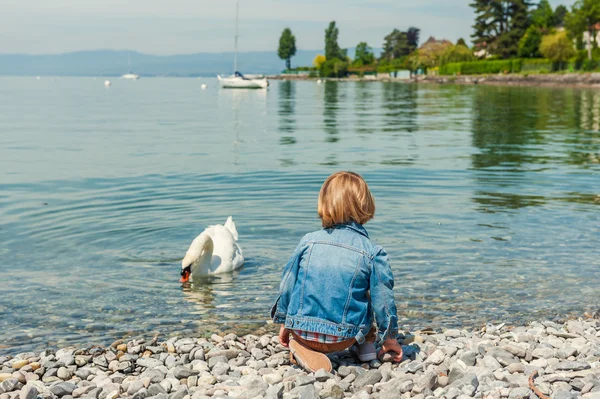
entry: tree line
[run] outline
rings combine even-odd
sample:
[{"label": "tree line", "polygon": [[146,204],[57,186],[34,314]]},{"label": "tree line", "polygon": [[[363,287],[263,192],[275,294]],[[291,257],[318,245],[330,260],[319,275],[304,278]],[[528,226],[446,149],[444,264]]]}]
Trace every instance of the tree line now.
[{"label": "tree line", "polygon": [[[384,37],[383,50],[380,56],[376,57],[371,46],[365,42],[361,42],[356,45],[353,60],[348,55],[348,50],[340,47],[338,42],[339,30],[335,21],[331,21],[325,32],[324,41],[324,54],[316,57],[311,68],[302,68],[318,71],[321,77],[338,77],[345,76],[350,69],[359,73],[384,69],[404,69],[409,56],[416,52],[419,44],[420,28],[412,27],[405,31],[395,29]],[[291,70],[291,59],[296,53],[296,39],[289,28],[285,28],[280,38],[278,51],[278,55],[286,64],[286,69]]]},{"label": "tree line", "polygon": [[469,5],[474,9],[476,16],[472,36],[475,53],[484,59],[543,58],[562,64],[570,60],[586,69],[595,69],[594,59],[600,56],[597,52],[598,46],[596,38],[600,20],[600,0],[577,0],[569,10],[565,5],[558,5],[554,10],[548,0],[541,0],[535,3],[524,0],[475,0]]},{"label": "tree line", "polygon": [[[333,20],[325,31],[325,54],[316,57],[313,68],[325,77],[344,77],[349,71],[358,73],[371,72],[390,72],[403,69],[413,71],[420,69],[426,70],[448,64],[484,60],[507,60],[516,58],[527,59],[545,58],[561,67],[570,61],[580,69],[591,70],[600,66],[600,55],[597,38],[600,27],[600,0],[577,0],[569,10],[564,4],[553,8],[548,0],[541,0],[535,3],[527,0],[472,0],[471,6],[475,12],[471,47],[461,38],[455,44],[447,40],[437,40],[432,37],[419,46],[420,29],[415,27],[404,30],[395,29],[384,37],[382,54],[377,58],[366,42],[357,43],[353,60],[349,58],[345,49],[340,48],[338,42],[339,30]],[[278,52],[280,58],[285,60],[287,70],[291,69],[291,58],[296,54],[296,40],[290,29],[286,28],[281,35]]]}]

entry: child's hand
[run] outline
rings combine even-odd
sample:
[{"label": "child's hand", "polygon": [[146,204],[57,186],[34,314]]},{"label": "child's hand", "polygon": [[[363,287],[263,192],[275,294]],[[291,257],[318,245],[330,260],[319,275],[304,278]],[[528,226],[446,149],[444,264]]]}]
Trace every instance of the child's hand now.
[{"label": "child's hand", "polygon": [[281,325],[279,333],[279,339],[282,346],[287,347],[289,346],[289,339],[290,331],[283,326],[285,325]]},{"label": "child's hand", "polygon": [[396,339],[386,339],[382,346],[382,348],[379,353],[379,357],[383,356],[385,353],[392,352],[397,354],[392,360],[397,363],[399,363],[402,361],[403,353],[402,346],[398,343]]}]

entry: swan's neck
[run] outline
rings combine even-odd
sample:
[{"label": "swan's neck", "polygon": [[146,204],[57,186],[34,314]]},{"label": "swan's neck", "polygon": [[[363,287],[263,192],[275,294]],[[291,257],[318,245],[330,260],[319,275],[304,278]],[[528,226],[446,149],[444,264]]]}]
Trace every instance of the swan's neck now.
[{"label": "swan's neck", "polygon": [[201,254],[193,264],[192,267],[192,275],[208,275],[211,271],[211,264],[214,245],[212,240],[208,235],[207,238],[204,242],[203,248]]}]

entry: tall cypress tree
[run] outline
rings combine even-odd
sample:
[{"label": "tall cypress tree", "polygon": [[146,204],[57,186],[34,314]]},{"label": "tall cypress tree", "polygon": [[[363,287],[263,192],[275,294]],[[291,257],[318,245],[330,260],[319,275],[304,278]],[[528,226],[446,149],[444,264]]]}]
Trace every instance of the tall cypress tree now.
[{"label": "tall cypress tree", "polygon": [[338,37],[339,31],[337,27],[335,21],[331,21],[328,27],[325,32],[325,56],[327,60],[342,59],[344,58],[344,55],[338,44]]}]

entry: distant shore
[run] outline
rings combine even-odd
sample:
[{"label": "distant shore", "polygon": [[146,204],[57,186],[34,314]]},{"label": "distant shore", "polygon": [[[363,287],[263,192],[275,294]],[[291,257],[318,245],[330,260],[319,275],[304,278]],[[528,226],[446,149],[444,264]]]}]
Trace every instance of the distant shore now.
[{"label": "distant shore", "polygon": [[[382,75],[378,76],[370,76],[360,77],[354,76],[346,78],[332,78],[322,79],[323,81],[372,82],[389,82],[412,83],[439,84],[449,84],[472,85],[479,84],[505,86],[529,86],[552,87],[563,87],[600,88],[600,73],[566,73],[564,74],[505,74],[483,75],[444,76],[422,75],[415,76],[410,79],[402,79],[394,78]],[[316,77],[285,75],[277,75],[267,77],[272,80],[316,80],[321,79]]]},{"label": "distant shore", "polygon": [[209,338],[172,338],[165,341],[137,339],[127,342],[120,340],[105,348],[94,346],[22,353],[13,357],[0,355],[0,399],[37,399],[76,398],[115,399],[121,397],[136,399],[181,399],[234,398],[243,399],[344,398],[365,399],[446,397],[451,398],[503,398],[522,399],[545,395],[555,398],[600,398],[600,321],[597,314],[563,323],[543,321],[517,327],[490,324],[477,331],[450,329],[442,331],[425,330],[401,335],[405,358],[401,364],[388,363],[389,356],[362,365],[347,351],[330,355],[334,368],[331,374],[322,370],[310,374],[290,364],[288,350],[280,344],[276,334],[238,336],[233,333],[222,336],[214,334]]}]

